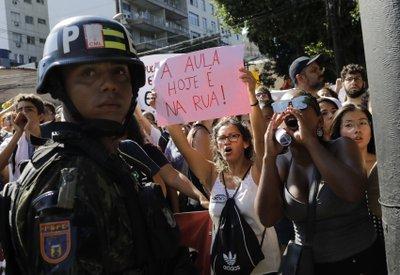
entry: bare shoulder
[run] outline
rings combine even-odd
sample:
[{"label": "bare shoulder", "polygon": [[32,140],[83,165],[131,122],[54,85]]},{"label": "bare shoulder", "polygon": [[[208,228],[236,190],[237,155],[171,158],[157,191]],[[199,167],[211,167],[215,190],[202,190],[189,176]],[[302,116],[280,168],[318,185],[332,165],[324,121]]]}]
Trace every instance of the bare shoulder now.
[{"label": "bare shoulder", "polygon": [[358,151],[357,145],[354,141],[349,138],[345,137],[340,137],[340,138],[330,141],[326,142],[326,148],[335,155],[342,153],[340,152],[345,152],[349,153],[353,151],[354,150]]}]

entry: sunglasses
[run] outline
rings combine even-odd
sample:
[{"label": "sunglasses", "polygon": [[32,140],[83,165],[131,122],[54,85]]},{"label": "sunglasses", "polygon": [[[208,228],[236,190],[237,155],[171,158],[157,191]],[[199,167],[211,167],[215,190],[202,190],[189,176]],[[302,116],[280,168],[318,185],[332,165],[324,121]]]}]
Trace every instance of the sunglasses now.
[{"label": "sunglasses", "polygon": [[301,96],[288,100],[282,100],[272,103],[271,105],[275,113],[282,113],[286,110],[288,106],[292,106],[295,109],[299,110],[303,110],[307,108],[310,104],[311,100],[309,96]]}]

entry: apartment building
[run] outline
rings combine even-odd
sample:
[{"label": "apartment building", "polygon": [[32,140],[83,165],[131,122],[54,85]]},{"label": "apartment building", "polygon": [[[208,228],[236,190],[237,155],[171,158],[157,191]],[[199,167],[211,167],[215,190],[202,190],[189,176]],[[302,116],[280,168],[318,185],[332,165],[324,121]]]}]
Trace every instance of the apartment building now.
[{"label": "apartment building", "polygon": [[189,25],[190,34],[192,38],[220,33],[224,42],[229,45],[236,44],[243,42],[243,38],[241,35],[233,33],[229,28],[224,28],[221,24],[219,19],[216,14],[216,9],[215,5],[213,1],[207,0],[187,0],[188,9]]},{"label": "apartment building", "polygon": [[[243,37],[232,32],[228,29],[222,27],[219,20],[216,16],[216,8],[211,0],[84,0],[70,0],[66,1],[56,0],[48,0],[50,23],[50,28],[58,22],[71,16],[84,15],[91,14],[111,18],[118,13],[123,13],[125,18],[123,22],[131,32],[138,52],[144,55],[149,54],[172,52],[184,52],[196,50],[206,47],[244,43]],[[214,43],[203,43],[212,39]],[[196,39],[193,41],[188,41],[191,39]]]},{"label": "apartment building", "polygon": [[211,37],[208,39],[216,39],[215,34],[219,35],[219,45],[228,45],[245,44],[245,59],[250,60],[255,59],[261,56],[257,47],[244,36],[240,34],[235,33],[229,28],[223,26],[219,18],[217,17],[215,5],[212,0],[187,0],[190,38],[207,37]]},{"label": "apartment building", "polygon": [[67,1],[55,0],[49,0],[49,10],[51,26],[62,20],[71,16],[86,15],[93,15],[102,16],[110,19],[118,13],[123,13],[126,19],[123,22],[132,34],[137,50],[140,52],[151,50],[189,39],[186,0],[84,0],[71,0]]},{"label": "apartment building", "polygon": [[127,26],[133,34],[137,49],[140,52],[161,48],[173,44],[189,39],[188,18],[186,0],[125,0],[120,2],[120,10],[125,16],[127,22]]},{"label": "apartment building", "polygon": [[41,59],[45,40],[49,32],[49,25],[47,0],[0,0],[0,65],[7,67],[12,66],[29,63],[36,62]]}]

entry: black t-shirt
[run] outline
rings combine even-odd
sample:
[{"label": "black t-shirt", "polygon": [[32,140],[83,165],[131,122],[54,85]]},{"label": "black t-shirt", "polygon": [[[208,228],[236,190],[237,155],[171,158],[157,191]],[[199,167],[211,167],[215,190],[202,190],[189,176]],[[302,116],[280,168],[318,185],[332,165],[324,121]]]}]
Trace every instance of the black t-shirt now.
[{"label": "black t-shirt", "polygon": [[122,140],[120,144],[119,149],[124,153],[135,158],[150,168],[151,174],[152,177],[159,172],[160,168],[160,167],[157,163],[152,160],[155,158],[151,158],[143,149],[140,145],[135,142],[131,140]]},{"label": "black t-shirt", "polygon": [[169,163],[169,162],[161,150],[156,146],[151,143],[147,143],[143,145],[142,148],[147,154],[160,168]]}]

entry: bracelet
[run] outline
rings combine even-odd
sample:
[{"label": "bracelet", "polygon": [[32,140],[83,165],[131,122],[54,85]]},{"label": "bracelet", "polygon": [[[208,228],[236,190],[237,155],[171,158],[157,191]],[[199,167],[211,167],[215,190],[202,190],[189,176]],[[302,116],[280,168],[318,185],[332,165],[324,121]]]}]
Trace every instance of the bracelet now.
[{"label": "bracelet", "polygon": [[259,102],[257,101],[254,103],[249,105],[252,106],[257,106]]}]

